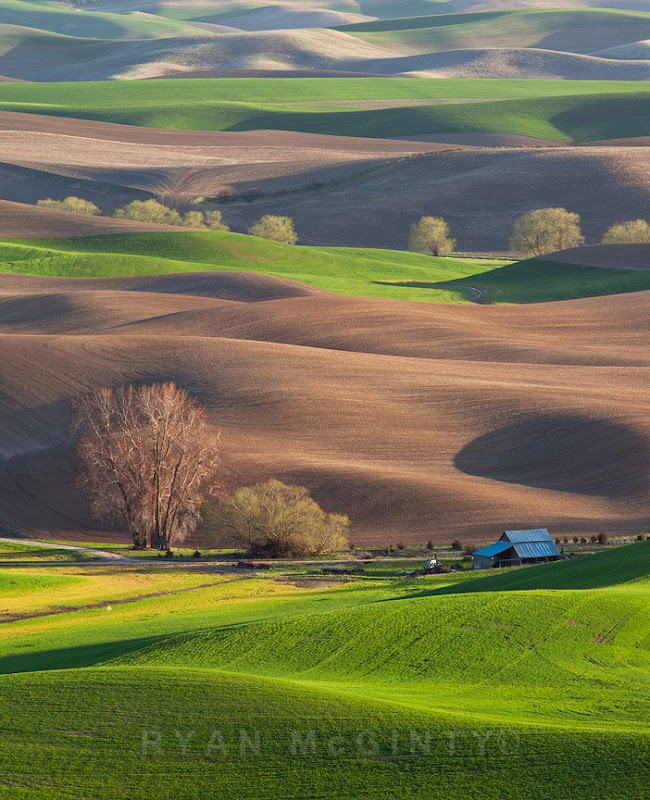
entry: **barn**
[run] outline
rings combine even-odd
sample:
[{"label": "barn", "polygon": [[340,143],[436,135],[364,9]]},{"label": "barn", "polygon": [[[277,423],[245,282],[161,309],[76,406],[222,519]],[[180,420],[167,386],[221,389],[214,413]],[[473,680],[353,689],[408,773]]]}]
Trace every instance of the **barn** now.
[{"label": "barn", "polygon": [[505,531],[497,542],[473,553],[473,563],[474,569],[482,569],[494,567],[515,566],[553,561],[559,559],[561,555],[547,529]]}]

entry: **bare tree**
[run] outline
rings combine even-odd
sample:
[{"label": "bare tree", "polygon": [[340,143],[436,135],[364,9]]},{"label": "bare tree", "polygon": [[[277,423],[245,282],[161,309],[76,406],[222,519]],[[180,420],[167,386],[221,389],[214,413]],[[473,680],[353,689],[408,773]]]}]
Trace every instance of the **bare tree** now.
[{"label": "bare tree", "polygon": [[410,227],[408,246],[409,251],[437,256],[447,256],[452,254],[457,241],[450,237],[449,225],[442,217],[424,216]]},{"label": "bare tree", "polygon": [[215,526],[215,544],[223,544],[226,540],[244,546],[253,554],[274,557],[297,556],[335,552],[348,548],[347,534],[349,519],[343,515],[325,512],[311,497],[306,487],[287,485],[275,479],[254,486],[242,488],[223,500],[212,521]]},{"label": "bare tree", "polygon": [[100,388],[74,402],[72,431],[81,435],[78,445],[82,482],[89,494],[94,514],[101,520],[114,520],[126,526],[136,548],[153,547],[164,551],[192,533],[201,517],[200,508],[210,494],[209,486],[215,484],[217,440],[209,434],[205,409],[188,392],[171,382],[138,387]]},{"label": "bare tree", "polygon": [[513,252],[523,256],[538,256],[582,245],[585,241],[580,228],[580,218],[578,214],[570,212],[563,208],[545,208],[528,212],[516,220],[510,242],[510,248]]}]

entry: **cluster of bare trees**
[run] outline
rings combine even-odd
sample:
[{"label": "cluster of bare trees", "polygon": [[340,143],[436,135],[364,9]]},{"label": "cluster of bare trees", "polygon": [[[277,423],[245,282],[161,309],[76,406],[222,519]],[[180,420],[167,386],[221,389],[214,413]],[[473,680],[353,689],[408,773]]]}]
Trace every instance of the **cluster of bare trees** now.
[{"label": "cluster of bare trees", "polygon": [[73,409],[72,433],[78,437],[77,450],[81,468],[81,482],[89,496],[93,513],[99,520],[116,522],[126,528],[136,549],[154,548],[167,551],[194,533],[201,518],[202,506],[211,498],[218,497],[219,504],[213,514],[212,543],[233,542],[255,554],[279,557],[331,552],[347,547],[348,517],[323,511],[304,487],[286,485],[276,480],[238,490],[230,497],[224,496],[218,474],[218,438],[211,433],[205,408],[185,390],[171,383],[96,389],[75,401]]}]

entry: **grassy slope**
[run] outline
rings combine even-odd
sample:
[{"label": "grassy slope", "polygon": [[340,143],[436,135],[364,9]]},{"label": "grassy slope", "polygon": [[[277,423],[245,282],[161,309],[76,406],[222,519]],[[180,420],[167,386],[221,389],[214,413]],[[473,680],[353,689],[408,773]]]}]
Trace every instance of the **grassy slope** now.
[{"label": "grassy slope", "polygon": [[426,28],[441,28],[495,21],[499,23],[496,29],[501,28],[508,20],[520,20],[523,26],[527,20],[540,20],[544,23],[548,22],[551,30],[558,28],[557,22],[563,23],[560,27],[575,20],[602,23],[611,27],[618,24],[631,25],[637,19],[650,19],[650,12],[602,8],[556,8],[552,9],[536,8],[521,8],[518,9],[436,15],[408,16],[372,21],[353,23],[336,27],[337,30],[344,30],[348,32],[378,32],[407,30],[411,31]]},{"label": "grassy slope", "polygon": [[[623,584],[628,591],[637,590],[644,593],[650,591],[650,547],[644,546],[630,551],[620,548],[616,548],[583,558],[545,565],[533,570],[525,569],[506,570],[491,574],[481,582],[445,587],[440,591],[464,591],[549,590],[597,589]],[[630,559],[630,552],[634,552],[635,560]]]},{"label": "grassy slope", "polygon": [[0,0],[0,24],[19,26],[34,29],[35,36],[47,32],[71,35],[77,37],[106,39],[153,38],[177,35],[202,36],[200,30],[176,21],[142,16],[99,12],[78,11],[57,2],[29,2],[29,0]]},{"label": "grassy slope", "polygon": [[[215,130],[281,129],[379,138],[456,131],[500,131],[565,141],[581,141],[650,134],[646,111],[649,82],[476,79],[267,79],[170,80],[53,84],[0,84],[0,110],[41,113],[164,128]],[[421,99],[431,98],[434,104],[396,109],[354,109],[326,105],[326,100]],[[494,102],[464,102],[434,105],[436,99],[495,98]],[[302,101],[322,101],[325,105],[298,105]]]},{"label": "grassy slope", "polygon": [[[115,606],[14,622],[0,629],[0,706],[3,746],[0,797],[27,797],[34,787],[45,800],[73,796],[141,800],[150,797],[153,780],[160,796],[227,798],[452,798],[564,800],[568,786],[577,800],[640,798],[645,790],[643,765],[650,754],[647,721],[650,678],[649,542],[570,562],[488,576],[441,576],[417,582],[387,581],[358,582],[330,590],[306,590],[264,579],[237,581],[214,575],[212,587]],[[291,731],[315,731],[316,753],[291,753]],[[240,730],[260,731],[260,754],[239,753]],[[361,731],[374,731],[380,754],[361,755],[355,741]],[[526,592],[496,590],[489,582],[530,575]],[[142,730],[160,732],[161,753],[141,754]],[[121,591],[137,597],[142,573],[121,571]],[[109,581],[110,573],[94,574],[77,588],[80,602],[86,601],[94,581]],[[422,736],[431,734],[431,754],[410,749],[411,731]],[[173,730],[194,734],[184,756]],[[598,589],[592,578],[601,570],[609,572],[609,586]],[[214,730],[221,732],[220,749],[204,752]],[[327,743],[336,735],[339,755],[328,754]],[[455,751],[449,752],[449,729],[456,730]],[[483,754],[476,736],[489,737]],[[42,605],[52,603],[43,584]],[[556,575],[562,586],[546,588]],[[455,583],[456,594],[440,594]],[[116,593],[104,587],[106,602]],[[161,569],[170,580],[177,572]]]},{"label": "grassy slope", "polygon": [[[640,12],[585,8],[581,9],[523,9],[384,20],[341,26],[337,29],[378,45],[398,48],[411,54],[487,46],[529,47],[538,46],[543,48],[547,37],[563,30],[606,29],[611,33],[619,30],[629,34],[630,42],[650,35],[650,12]],[[582,45],[574,52],[588,52]]]},{"label": "grassy slope", "polygon": [[541,258],[522,261],[479,274],[473,279],[462,278],[448,285],[450,289],[469,285],[478,286],[487,290],[484,300],[491,303],[522,303],[552,301],[630,292],[650,289],[650,271],[614,270],[551,262]]},{"label": "grassy slope", "polygon": [[88,558],[83,553],[26,545],[19,542],[15,543],[0,542],[0,562],[53,561],[80,561]]},{"label": "grassy slope", "polygon": [[181,232],[177,233],[135,233],[62,240],[33,240],[0,242],[0,271],[25,274],[77,277],[103,277],[228,269],[255,272],[286,277],[340,294],[437,302],[467,302],[472,295],[469,287],[487,288],[486,300],[493,303],[522,303],[575,298],[650,289],[650,272],[599,269],[532,260],[506,265],[498,261],[431,257],[398,251],[345,248],[291,247],[239,234],[212,232]]}]

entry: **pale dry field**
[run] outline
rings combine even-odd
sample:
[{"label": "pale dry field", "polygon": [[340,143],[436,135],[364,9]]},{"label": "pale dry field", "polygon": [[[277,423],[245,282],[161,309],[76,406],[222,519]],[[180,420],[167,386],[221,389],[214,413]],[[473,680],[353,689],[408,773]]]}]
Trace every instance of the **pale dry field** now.
[{"label": "pale dry field", "polygon": [[109,213],[123,202],[143,196],[157,196],[176,204],[190,203],[198,197],[215,195],[229,185],[241,192],[254,187],[266,193],[289,191],[338,180],[372,167],[418,154],[453,148],[457,145],[329,136],[278,131],[229,132],[171,131],[0,111],[0,173],[3,177],[0,194],[3,199],[31,203],[50,195],[57,197],[76,194],[92,200]]},{"label": "pale dry field", "polygon": [[231,488],[273,475],[307,484],[326,507],[351,513],[355,544],[484,538],[502,527],[550,527],[556,535],[647,530],[650,519],[648,468],[650,450],[650,368],[648,292],[525,307],[459,307],[340,297],[267,276],[214,273],[110,280],[53,279],[3,275],[0,279],[0,454],[2,458],[0,505],[5,520],[35,532],[45,530],[90,538],[99,534],[74,486],[74,460],[67,430],[70,398],[92,387],[138,380],[175,379],[207,403],[212,424],[221,431],[223,471]]},{"label": "pale dry field", "polygon": [[[86,37],[62,41],[56,32],[76,33],[76,19],[70,18],[65,28],[37,29],[48,21],[39,17],[31,34],[29,17],[19,16],[17,24],[0,24],[0,73],[18,81],[71,81],[83,75],[86,80],[130,80],[167,77],[218,77],[230,75],[363,75],[449,77],[602,79],[643,80],[650,76],[646,27],[607,24],[607,19],[589,21],[557,19],[556,26],[504,20],[503,26],[459,26],[450,39],[439,33],[389,34],[351,30],[343,32],[332,27],[390,17],[480,11],[508,11],[514,8],[586,7],[590,5],[647,10],[647,0],[575,2],[503,2],[499,0],[452,0],[446,4],[354,3],[319,3],[275,2],[271,5],[243,3],[163,2],[153,5],[134,0],[102,0],[91,4],[77,2],[76,10],[90,19],[94,11],[122,12],[163,25],[166,34],[119,32],[119,26],[108,41],[102,33],[92,39],[92,28],[83,27]],[[177,28],[168,28],[167,12],[173,17],[192,17]],[[14,19],[9,10],[2,21],[11,23]]]},{"label": "pale dry field", "polygon": [[156,78],[279,75],[323,76],[328,75],[370,75],[445,78],[520,78],[626,80],[648,80],[650,68],[643,42],[626,42],[611,49],[603,40],[604,48],[595,54],[562,52],[561,48],[521,47],[504,43],[488,48],[483,38],[455,49],[406,53],[399,49],[362,40],[346,33],[325,28],[241,32],[201,25],[207,37],[162,38],[143,42],[130,40],[114,41],[108,48],[105,42],[69,43],[62,59],[60,40],[38,37],[10,48],[0,55],[0,71],[14,79],[30,81],[76,81],[81,70],[86,80],[136,80]]}]

